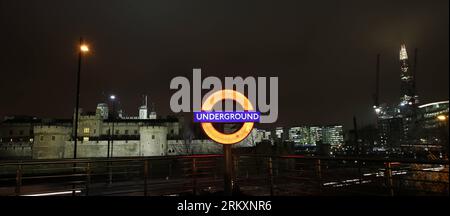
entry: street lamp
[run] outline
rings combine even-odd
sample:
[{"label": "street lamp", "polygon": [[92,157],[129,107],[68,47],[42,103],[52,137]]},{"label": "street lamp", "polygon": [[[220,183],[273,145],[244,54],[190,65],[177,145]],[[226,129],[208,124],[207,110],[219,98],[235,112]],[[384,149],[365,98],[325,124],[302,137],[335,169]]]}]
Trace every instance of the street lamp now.
[{"label": "street lamp", "polygon": [[87,44],[81,44],[80,47],[80,51],[84,53],[85,53],[89,52],[89,48]]},{"label": "street lamp", "polygon": [[85,44],[82,37],[80,37],[80,43],[78,53],[79,54],[78,59],[78,65],[77,78],[76,101],[75,120],[74,139],[74,152],[73,154],[74,160],[77,156],[77,145],[78,129],[78,125],[79,105],[80,85],[81,64],[83,54],[84,54],[89,52],[89,48],[87,44]]},{"label": "street lamp", "polygon": [[109,99],[111,100],[112,104],[112,119],[112,128],[110,134],[111,144],[111,148],[108,144],[108,157],[111,157],[112,159],[113,154],[113,150],[114,134],[114,130],[115,112],[115,104],[116,96],[114,95],[110,95]]},{"label": "street lamp", "polygon": [[[112,114],[111,119],[112,127],[110,131],[110,138],[111,142],[108,142],[108,150],[107,155],[108,153],[108,158],[112,158],[113,154],[113,148],[114,134],[114,130],[115,112],[115,106],[116,96],[114,95],[110,95],[109,98],[111,100],[112,104]],[[111,164],[112,163],[108,162],[109,172],[109,183],[111,186],[112,182],[112,169]]]},{"label": "street lamp", "polygon": [[446,121],[447,117],[444,115],[440,115],[436,117],[438,118],[437,119],[440,121]]}]

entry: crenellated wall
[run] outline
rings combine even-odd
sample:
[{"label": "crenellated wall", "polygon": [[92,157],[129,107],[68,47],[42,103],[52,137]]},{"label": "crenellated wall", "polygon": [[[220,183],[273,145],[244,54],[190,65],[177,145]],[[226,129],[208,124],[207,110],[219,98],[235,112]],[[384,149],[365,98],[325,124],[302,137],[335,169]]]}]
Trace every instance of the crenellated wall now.
[{"label": "crenellated wall", "polygon": [[38,126],[34,126],[34,141],[32,151],[32,159],[42,159],[63,158],[64,156],[64,152],[65,142],[70,139],[71,133],[72,128],[65,126],[51,126],[42,125]]},{"label": "crenellated wall", "polygon": [[[114,141],[112,145],[110,141],[85,141],[77,143],[77,158],[94,158],[98,157],[102,158],[102,157],[106,158],[108,150],[108,142],[110,142],[110,149],[112,149],[112,157],[134,157],[140,155],[139,148],[140,150],[140,144],[139,140],[134,140],[128,141],[120,140]],[[65,141],[65,147],[64,158],[73,158],[74,143],[73,141]]]},{"label": "crenellated wall", "polygon": [[221,154],[223,151],[223,146],[211,140],[176,140],[168,140],[168,155],[175,155],[198,154]]},{"label": "crenellated wall", "polygon": [[3,142],[5,143],[0,143],[0,158],[3,159],[19,159],[17,158],[24,159],[30,159],[32,154],[32,143],[30,142]]}]

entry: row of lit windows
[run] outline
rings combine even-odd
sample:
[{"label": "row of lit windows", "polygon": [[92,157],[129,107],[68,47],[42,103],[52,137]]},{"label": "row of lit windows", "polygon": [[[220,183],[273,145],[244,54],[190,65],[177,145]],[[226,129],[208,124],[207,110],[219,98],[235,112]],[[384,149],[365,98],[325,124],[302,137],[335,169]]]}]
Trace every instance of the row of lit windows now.
[{"label": "row of lit windows", "polygon": [[[84,134],[89,134],[90,132],[90,128],[84,128],[83,131]],[[115,134],[117,135],[120,134],[120,130],[115,130]],[[129,134],[129,130],[124,130],[124,134],[127,135]],[[134,130],[134,134],[136,135],[138,134],[138,130]],[[106,132],[106,134],[109,134],[110,133],[110,129],[109,128]],[[94,129],[93,131],[94,135],[96,133],[96,129]]]},{"label": "row of lit windows", "polygon": [[[85,142],[89,141],[89,137],[83,137],[83,141]],[[150,138],[155,139],[155,135],[151,135],[153,136]]]},{"label": "row of lit windows", "polygon": [[440,111],[431,113],[428,113],[424,114],[424,117],[427,118],[431,117],[435,117],[439,115],[448,113],[448,110],[444,110]]},{"label": "row of lit windows", "polygon": [[[83,133],[85,134],[89,134],[90,132],[90,128],[83,128]],[[115,130],[115,134],[117,135],[120,134],[120,130]],[[127,135],[129,134],[129,130],[124,130],[124,134]],[[138,134],[138,130],[134,130],[134,134],[136,135]],[[110,129],[109,128],[106,132],[106,134],[109,134],[110,133]],[[174,130],[173,129],[169,132],[172,134],[174,134]],[[96,133],[96,129],[95,128],[93,132],[94,134]]]},{"label": "row of lit windows", "polygon": [[[24,142],[24,139],[22,138],[13,138],[15,139],[11,138],[7,139],[0,138],[0,144],[4,142],[9,142],[7,141],[12,142]],[[33,138],[29,138],[29,142],[33,142],[34,139]]]}]

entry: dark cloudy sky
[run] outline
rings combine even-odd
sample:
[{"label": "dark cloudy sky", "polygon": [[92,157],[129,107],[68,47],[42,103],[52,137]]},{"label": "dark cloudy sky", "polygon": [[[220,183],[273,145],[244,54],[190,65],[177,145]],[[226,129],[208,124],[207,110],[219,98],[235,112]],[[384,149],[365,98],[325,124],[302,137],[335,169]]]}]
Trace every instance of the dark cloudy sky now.
[{"label": "dark cloudy sky", "polygon": [[173,91],[169,91],[169,83],[173,77],[181,75],[191,77],[193,67],[202,68],[204,76],[279,76],[279,125],[344,123],[348,127],[354,114],[363,125],[373,122],[372,104],[373,100],[376,54],[381,53],[381,102],[396,103],[399,97],[399,72],[398,51],[402,42],[406,42],[411,58],[415,47],[419,49],[418,70],[418,90],[422,102],[448,100],[449,76],[449,0],[364,1],[358,0],[332,1],[238,1],[188,1],[184,0],[120,1],[107,0],[101,1],[61,0],[45,1],[0,0],[0,40],[2,44],[0,53],[0,117],[13,114],[35,115],[45,117],[70,117],[75,101],[75,79],[77,68],[76,46],[79,37],[83,36],[92,47],[93,51],[84,62],[82,71],[81,106],[92,111],[106,94],[117,93],[125,112],[136,116],[141,94],[147,94],[156,103],[158,114],[170,114],[169,99]]}]

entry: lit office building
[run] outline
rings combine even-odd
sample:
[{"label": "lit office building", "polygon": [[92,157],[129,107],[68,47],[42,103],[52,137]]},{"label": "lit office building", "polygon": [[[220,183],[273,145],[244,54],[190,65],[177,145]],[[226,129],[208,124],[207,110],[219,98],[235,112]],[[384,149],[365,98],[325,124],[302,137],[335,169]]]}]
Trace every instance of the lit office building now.
[{"label": "lit office building", "polygon": [[418,121],[421,123],[422,127],[427,129],[432,128],[437,128],[443,125],[443,123],[448,122],[449,105],[449,101],[442,101],[438,102],[430,103],[419,106],[419,112]]},{"label": "lit office building", "polygon": [[297,146],[316,146],[319,144],[327,144],[333,146],[340,145],[344,143],[343,132],[343,127],[340,125],[332,125],[328,126],[305,126],[293,127],[289,129],[289,140],[293,142]]}]

